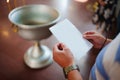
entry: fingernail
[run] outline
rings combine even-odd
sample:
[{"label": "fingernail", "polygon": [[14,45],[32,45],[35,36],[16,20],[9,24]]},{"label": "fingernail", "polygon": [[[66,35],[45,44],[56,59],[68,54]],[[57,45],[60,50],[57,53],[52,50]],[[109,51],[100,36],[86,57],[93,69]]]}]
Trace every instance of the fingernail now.
[{"label": "fingernail", "polygon": [[83,37],[86,37],[86,35],[83,35]]},{"label": "fingernail", "polygon": [[60,43],[58,46],[59,51],[60,50],[64,50],[63,49],[61,45]]}]

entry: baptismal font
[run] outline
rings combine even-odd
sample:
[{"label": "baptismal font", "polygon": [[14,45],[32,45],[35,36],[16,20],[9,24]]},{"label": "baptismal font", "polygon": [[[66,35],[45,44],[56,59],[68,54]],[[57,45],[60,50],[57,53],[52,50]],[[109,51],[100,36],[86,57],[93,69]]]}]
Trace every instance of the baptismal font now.
[{"label": "baptismal font", "polygon": [[17,32],[21,37],[27,40],[30,40],[35,42],[34,46],[30,47],[26,52],[24,55],[24,61],[26,65],[33,69],[36,69],[45,67],[51,64],[53,60],[52,58],[52,54],[50,49],[47,46],[43,45],[40,44],[40,41],[47,38],[51,35],[51,32],[49,30],[50,27],[54,25],[60,20],[60,16],[59,12],[55,9],[49,6],[40,4],[38,5],[27,5],[19,7],[16,8],[12,10],[9,14],[9,19],[14,26],[16,26],[18,31]]}]

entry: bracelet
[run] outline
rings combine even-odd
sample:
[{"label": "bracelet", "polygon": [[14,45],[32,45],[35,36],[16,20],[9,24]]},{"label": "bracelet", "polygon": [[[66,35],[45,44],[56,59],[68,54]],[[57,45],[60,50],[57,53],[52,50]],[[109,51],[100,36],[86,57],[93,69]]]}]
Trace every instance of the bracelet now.
[{"label": "bracelet", "polygon": [[68,76],[68,73],[71,71],[76,70],[80,71],[79,67],[78,66],[78,65],[73,64],[73,65],[66,67],[63,68],[64,75],[67,80]]},{"label": "bracelet", "polygon": [[104,47],[107,40],[107,37],[106,37],[104,42],[101,48],[99,49],[102,49]]}]

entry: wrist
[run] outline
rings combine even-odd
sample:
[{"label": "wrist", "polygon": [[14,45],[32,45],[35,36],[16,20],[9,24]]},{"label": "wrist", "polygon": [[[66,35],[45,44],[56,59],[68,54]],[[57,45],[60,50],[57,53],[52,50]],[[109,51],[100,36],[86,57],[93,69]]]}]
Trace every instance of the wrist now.
[{"label": "wrist", "polygon": [[101,45],[101,48],[99,49],[101,49],[105,46],[107,41],[107,37],[105,37]]},{"label": "wrist", "polygon": [[64,68],[72,65],[75,64],[74,60],[71,59],[71,60],[65,62],[64,60],[64,63],[62,63],[61,67]]},{"label": "wrist", "polygon": [[107,39],[107,40],[105,44],[105,45],[109,44],[112,40],[111,39]]},{"label": "wrist", "polygon": [[71,65],[63,68],[63,73],[64,71],[65,78],[68,78],[68,74],[73,71],[80,71],[78,65],[74,64]]}]

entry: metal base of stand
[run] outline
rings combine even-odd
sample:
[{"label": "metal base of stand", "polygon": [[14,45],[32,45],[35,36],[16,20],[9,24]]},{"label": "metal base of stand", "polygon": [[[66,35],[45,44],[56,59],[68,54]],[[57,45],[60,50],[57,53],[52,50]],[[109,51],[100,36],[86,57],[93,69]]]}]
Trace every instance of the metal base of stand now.
[{"label": "metal base of stand", "polygon": [[[43,46],[40,45],[40,51],[35,51],[33,54],[33,48],[34,50],[35,46],[29,48],[27,52],[26,52],[24,56],[24,60],[27,65],[28,66],[33,69],[37,69],[40,68],[38,69],[45,67],[49,65],[53,62],[52,55],[52,54],[49,48],[45,46],[41,45]],[[37,57],[35,57],[32,55],[36,52],[37,52],[41,55],[37,55]]]}]

